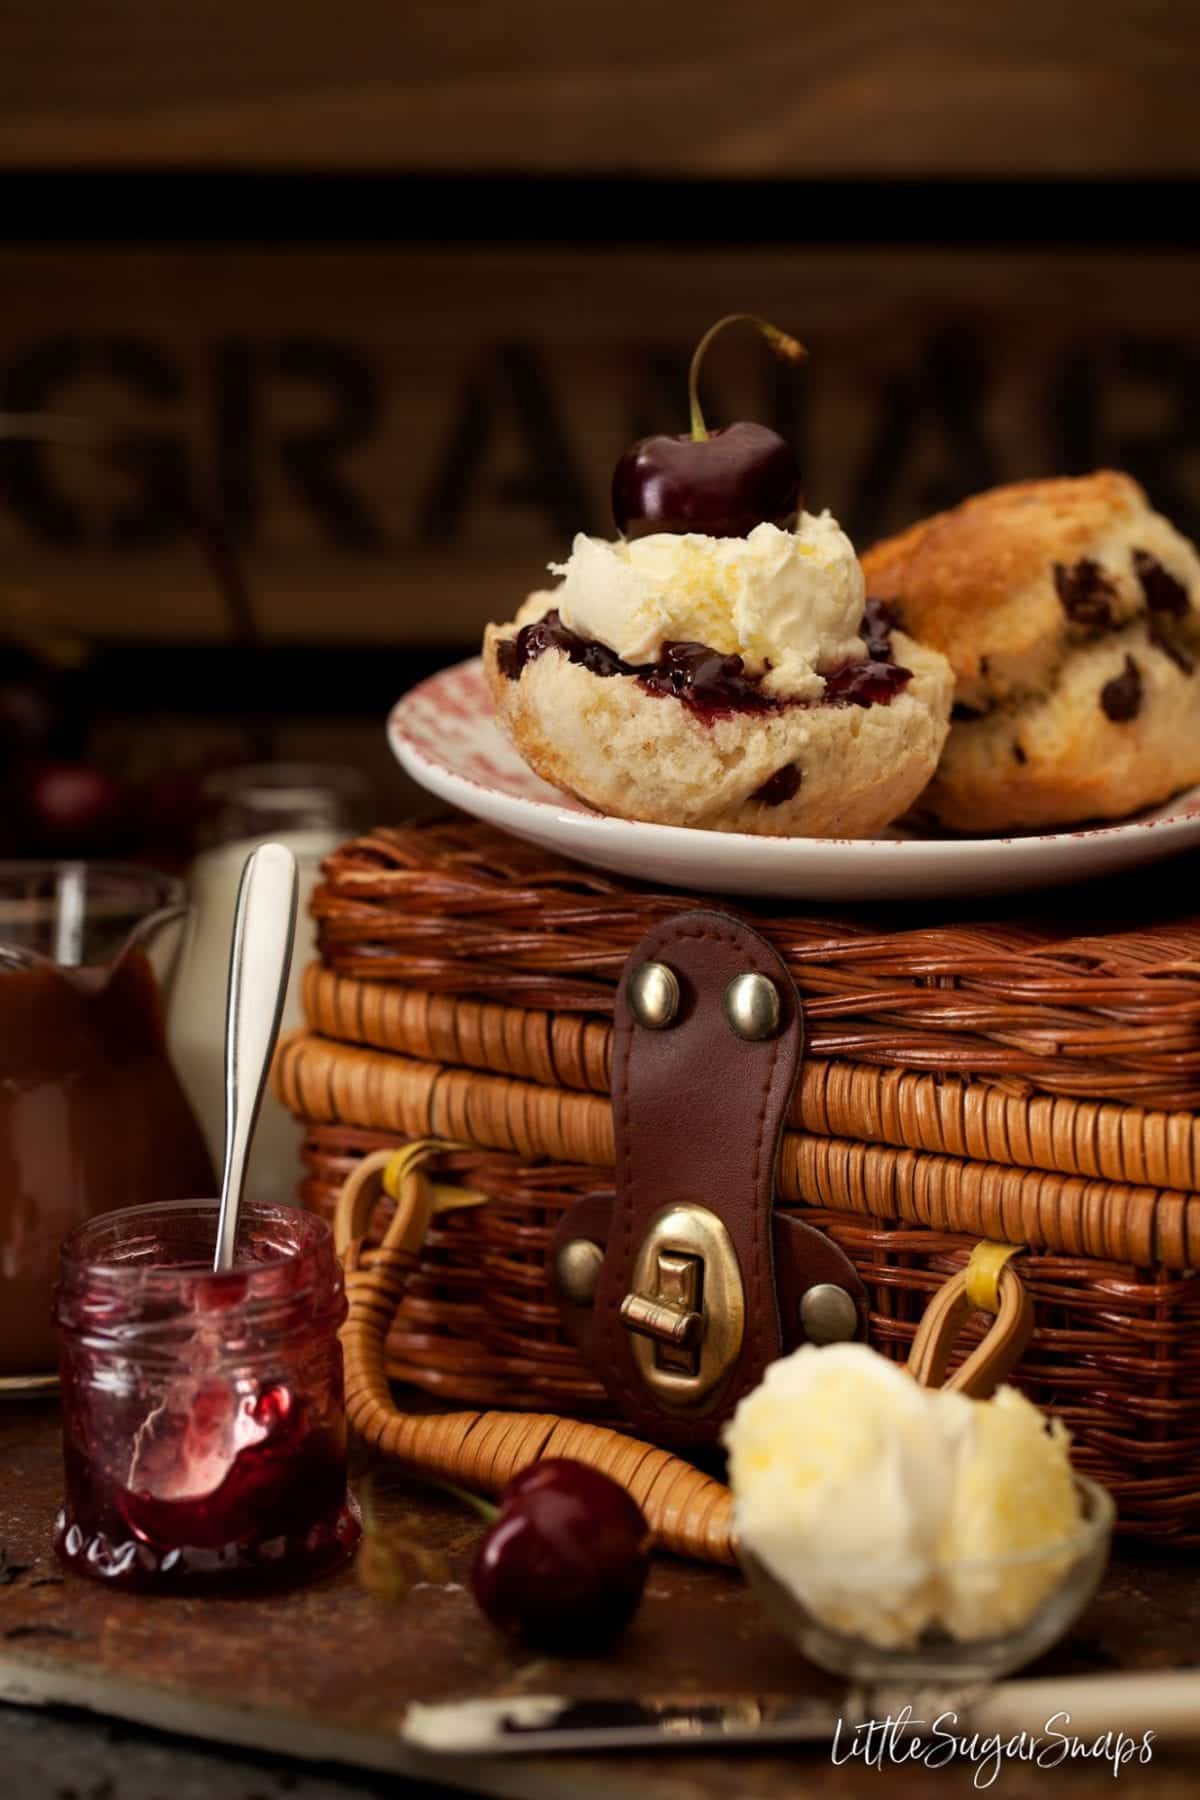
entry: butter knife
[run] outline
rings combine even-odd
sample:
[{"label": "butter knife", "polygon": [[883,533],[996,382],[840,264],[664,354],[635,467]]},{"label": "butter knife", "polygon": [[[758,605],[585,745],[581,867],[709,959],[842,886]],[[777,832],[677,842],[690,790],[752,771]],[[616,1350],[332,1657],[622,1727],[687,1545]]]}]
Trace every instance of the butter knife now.
[{"label": "butter knife", "polygon": [[1052,1720],[1057,1731],[1087,1740],[1122,1731],[1138,1739],[1148,1731],[1159,1741],[1200,1741],[1200,1667],[1191,1669],[1001,1682],[993,1685],[855,1688],[839,1698],[788,1696],[712,1699],[683,1696],[648,1699],[575,1699],[562,1696],[528,1695],[409,1706],[400,1731],[406,1743],[427,1753],[465,1756],[657,1748],[662,1750],[772,1743],[831,1743],[837,1730],[844,1741],[867,1722],[902,1720],[901,1730],[920,1732],[953,1715],[953,1734],[1043,1735]]}]

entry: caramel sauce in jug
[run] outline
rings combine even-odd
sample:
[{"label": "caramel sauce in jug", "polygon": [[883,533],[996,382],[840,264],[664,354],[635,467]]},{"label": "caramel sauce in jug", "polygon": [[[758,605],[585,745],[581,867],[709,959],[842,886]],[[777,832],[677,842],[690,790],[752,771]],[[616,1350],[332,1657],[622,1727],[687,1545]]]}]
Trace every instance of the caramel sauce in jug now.
[{"label": "caramel sauce in jug", "polygon": [[133,946],[111,964],[69,968],[42,961],[7,967],[0,951],[0,1377],[48,1372],[56,1366],[58,1352],[50,1311],[61,1241],[76,1225],[101,1213],[141,1203],[211,1196],[215,1191],[214,1171],[203,1138],[168,1057],[157,976],[145,951]]}]

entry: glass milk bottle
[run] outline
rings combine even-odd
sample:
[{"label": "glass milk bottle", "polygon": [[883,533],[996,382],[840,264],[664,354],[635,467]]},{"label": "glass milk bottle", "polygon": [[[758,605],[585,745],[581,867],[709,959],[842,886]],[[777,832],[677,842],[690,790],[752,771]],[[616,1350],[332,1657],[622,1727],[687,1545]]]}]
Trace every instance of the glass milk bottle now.
[{"label": "glass milk bottle", "polygon": [[[278,763],[233,768],[210,775],[203,788],[210,810],[205,843],[190,872],[191,906],[170,1008],[167,1036],[173,1061],[204,1132],[217,1168],[222,1166],[224,1136],[224,1038],[228,963],[238,887],[245,859],[258,844],[272,840],[290,847],[299,869],[300,901],[293,961],[281,1030],[288,1031],[302,1024],[301,988],[305,968],[316,952],[315,927],[307,911],[322,859],[352,835],[365,783],[352,769],[336,766]],[[246,1188],[246,1198],[265,1204],[296,1204],[303,1129],[267,1091],[256,1130]]]}]

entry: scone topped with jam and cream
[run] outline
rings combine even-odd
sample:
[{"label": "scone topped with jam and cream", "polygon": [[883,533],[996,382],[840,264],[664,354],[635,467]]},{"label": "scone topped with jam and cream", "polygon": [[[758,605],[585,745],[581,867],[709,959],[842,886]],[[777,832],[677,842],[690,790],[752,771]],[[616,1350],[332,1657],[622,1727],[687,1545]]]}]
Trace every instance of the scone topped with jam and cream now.
[{"label": "scone topped with jam and cream", "polygon": [[897,610],[910,630],[950,659],[956,680],[954,723],[936,775],[920,807],[948,827],[972,832],[1035,828],[1117,818],[1158,803],[1200,780],[1200,560],[1193,545],[1150,505],[1140,486],[1126,474],[1104,471],[1082,477],[1030,481],[992,489],[873,548],[863,560],[869,594]]},{"label": "scone topped with jam and cream", "polygon": [[[885,608],[867,605],[862,571],[852,546],[831,515],[803,512],[796,461],[784,440],[762,426],[742,423],[709,435],[694,394],[698,362],[712,332],[700,344],[692,366],[693,436],[645,438],[623,455],[614,478],[614,512],[623,536],[615,542],[577,535],[556,589],[533,594],[511,622],[485,632],[484,664],[499,720],[534,771],[604,812],[634,819],[764,835],[865,836],[880,829],[910,806],[933,772],[948,730],[952,677],[945,659],[908,639]],[[755,320],[779,352],[795,360],[804,354],[795,341]]]}]

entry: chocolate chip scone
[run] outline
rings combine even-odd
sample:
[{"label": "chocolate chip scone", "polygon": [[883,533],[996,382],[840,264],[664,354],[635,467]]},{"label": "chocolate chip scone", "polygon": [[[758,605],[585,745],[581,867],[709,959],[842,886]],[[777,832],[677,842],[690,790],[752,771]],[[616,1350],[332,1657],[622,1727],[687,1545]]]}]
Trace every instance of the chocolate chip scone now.
[{"label": "chocolate chip scone", "polygon": [[605,813],[636,820],[758,835],[859,837],[873,835],[906,810],[931,777],[947,733],[952,681],[945,659],[899,632],[883,609],[871,608],[864,623],[864,654],[819,678],[815,695],[799,700],[770,693],[765,682],[745,674],[742,659],[695,643],[670,645],[654,663],[630,665],[601,643],[581,638],[564,625],[551,592],[532,595],[512,622],[486,628],[482,659],[499,721],[535,772]]},{"label": "chocolate chip scone", "polygon": [[1105,471],[1086,477],[1025,482],[990,490],[877,546],[862,559],[868,595],[893,607],[912,636],[948,657],[956,679],[954,721],[934,779],[921,798],[920,808],[950,828],[983,833],[1119,818],[1156,804],[1200,780],[1200,561],[1192,544],[1150,506],[1140,486],[1125,474]]}]

